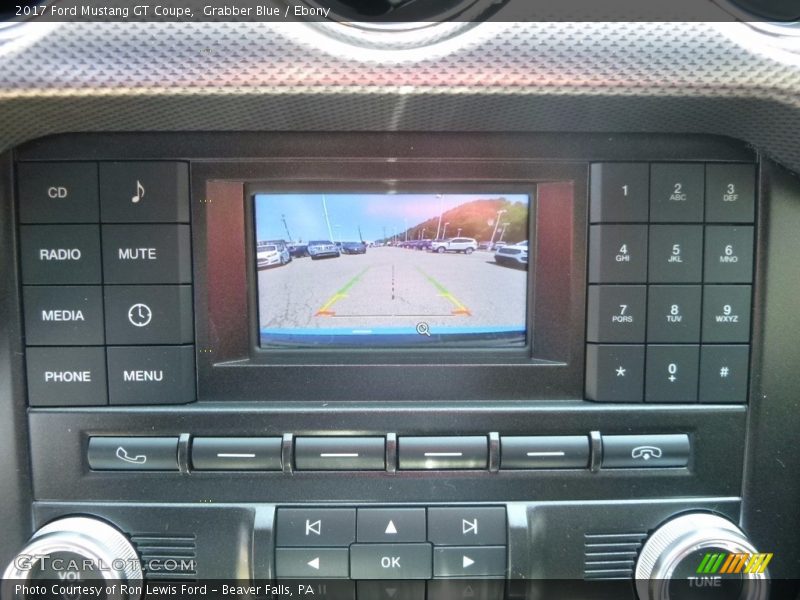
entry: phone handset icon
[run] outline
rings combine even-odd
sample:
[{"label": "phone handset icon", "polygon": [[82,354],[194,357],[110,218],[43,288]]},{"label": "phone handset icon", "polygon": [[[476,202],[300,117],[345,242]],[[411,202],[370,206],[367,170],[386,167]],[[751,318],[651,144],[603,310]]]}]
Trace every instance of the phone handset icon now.
[{"label": "phone handset icon", "polygon": [[646,461],[652,458],[662,458],[662,449],[654,446],[640,446],[633,449],[630,456],[634,459],[641,459]]},{"label": "phone handset icon", "polygon": [[140,455],[130,456],[126,450],[121,446],[117,448],[116,453],[117,458],[125,462],[135,464],[145,464],[147,460],[146,455]]}]

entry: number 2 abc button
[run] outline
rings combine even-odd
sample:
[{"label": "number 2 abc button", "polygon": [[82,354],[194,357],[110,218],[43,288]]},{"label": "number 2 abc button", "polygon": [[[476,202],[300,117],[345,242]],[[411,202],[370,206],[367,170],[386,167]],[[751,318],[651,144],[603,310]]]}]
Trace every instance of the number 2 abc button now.
[{"label": "number 2 abc button", "polygon": [[190,227],[186,225],[104,225],[102,229],[103,243],[103,264],[105,284],[140,284],[191,283],[191,263]]}]

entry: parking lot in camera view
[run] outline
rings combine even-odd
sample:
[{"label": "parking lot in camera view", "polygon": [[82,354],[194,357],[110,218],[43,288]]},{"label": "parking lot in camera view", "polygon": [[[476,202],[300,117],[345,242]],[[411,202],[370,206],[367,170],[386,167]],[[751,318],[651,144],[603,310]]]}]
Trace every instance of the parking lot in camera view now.
[{"label": "parking lot in camera view", "polygon": [[[367,253],[316,259],[297,255],[290,263],[258,271],[259,320],[262,344],[343,343],[381,344],[406,343],[422,345],[444,341],[494,341],[501,344],[521,344],[525,342],[528,271],[496,264],[493,251],[485,248],[492,235],[499,241],[501,229],[510,230],[510,221],[502,218],[511,211],[497,206],[525,204],[512,215],[523,235],[527,230],[527,195],[488,200],[480,196],[457,196],[443,212],[440,239],[445,224],[453,235],[461,228],[460,237],[474,237],[482,246],[473,252],[438,252],[419,248],[421,239],[433,238],[439,225],[439,205],[446,202],[436,195],[376,196],[382,200],[402,204],[406,198],[426,200],[401,212],[400,224],[416,223],[404,230],[379,224],[387,218],[372,196],[358,196],[364,213],[378,213],[377,218],[337,203],[337,196],[326,196],[327,219],[334,222],[342,241],[363,241]],[[330,240],[327,223],[318,196],[298,195],[290,199],[296,204],[305,199],[303,212],[288,212],[288,203],[274,202],[269,196],[257,196],[256,215],[257,239],[284,239],[294,245],[303,240]],[[479,232],[471,221],[456,217],[477,212],[480,220]],[[263,219],[271,219],[273,228],[262,227]],[[391,234],[381,238],[371,234],[382,235],[385,227]],[[294,229],[303,232],[288,240]],[[407,246],[416,239],[417,248]]]}]

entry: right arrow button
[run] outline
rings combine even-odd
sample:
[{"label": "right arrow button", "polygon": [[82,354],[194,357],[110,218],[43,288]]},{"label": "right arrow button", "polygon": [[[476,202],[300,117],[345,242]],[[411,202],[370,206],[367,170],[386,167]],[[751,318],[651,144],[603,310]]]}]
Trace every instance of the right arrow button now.
[{"label": "right arrow button", "polygon": [[449,577],[490,576],[501,577],[506,575],[506,564],[507,546],[475,546],[473,547],[434,547],[434,577]]}]

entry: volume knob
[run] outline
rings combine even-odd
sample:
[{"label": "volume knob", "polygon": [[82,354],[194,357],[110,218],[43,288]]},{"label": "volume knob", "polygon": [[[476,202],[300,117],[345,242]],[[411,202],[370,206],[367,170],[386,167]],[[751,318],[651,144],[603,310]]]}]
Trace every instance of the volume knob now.
[{"label": "volume knob", "polygon": [[767,600],[769,583],[766,567],[770,557],[759,554],[741,530],[727,519],[711,514],[695,513],[677,517],[660,526],[645,542],[637,562],[635,574],[637,591],[641,600]]},{"label": "volume knob", "polygon": [[67,517],[52,522],[37,531],[26,546],[7,567],[3,575],[3,598],[23,598],[27,596],[25,589],[30,589],[43,582],[58,583],[59,588],[65,590],[57,594],[67,598],[75,595],[69,590],[77,590],[80,585],[102,587],[107,600],[139,600],[143,575],[137,552],[125,535],[112,526],[95,518],[83,517]]}]

